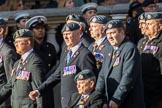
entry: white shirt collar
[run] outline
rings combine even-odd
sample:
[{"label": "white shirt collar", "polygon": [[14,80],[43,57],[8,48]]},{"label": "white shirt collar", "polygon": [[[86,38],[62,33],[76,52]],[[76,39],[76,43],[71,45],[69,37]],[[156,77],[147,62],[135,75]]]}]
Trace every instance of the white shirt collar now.
[{"label": "white shirt collar", "polygon": [[79,43],[73,47],[69,49],[73,52],[72,53],[71,58],[77,50],[78,50],[81,45],[81,42]]},{"label": "white shirt collar", "polygon": [[30,50],[22,55],[21,54],[21,58],[23,59],[23,63],[25,61],[28,56],[33,50],[34,49],[30,49]]},{"label": "white shirt collar", "polygon": [[99,46],[102,42],[103,42],[106,37],[107,36],[104,36],[95,43]]}]

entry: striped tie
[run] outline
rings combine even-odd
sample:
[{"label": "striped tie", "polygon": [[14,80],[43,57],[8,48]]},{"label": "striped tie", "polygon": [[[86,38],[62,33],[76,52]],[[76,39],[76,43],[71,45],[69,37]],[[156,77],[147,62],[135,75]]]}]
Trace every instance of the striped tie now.
[{"label": "striped tie", "polygon": [[66,57],[66,63],[68,64],[70,60],[72,53],[72,52],[73,51],[69,50]]}]

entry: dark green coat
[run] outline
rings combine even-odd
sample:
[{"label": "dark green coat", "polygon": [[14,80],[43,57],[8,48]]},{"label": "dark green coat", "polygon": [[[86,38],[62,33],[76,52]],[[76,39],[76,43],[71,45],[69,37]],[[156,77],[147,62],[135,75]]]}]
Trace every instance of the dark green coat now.
[{"label": "dark green coat", "polygon": [[[45,67],[43,63],[39,57],[34,53],[32,52],[26,59],[23,63],[25,63],[18,66],[20,60],[17,61],[14,65],[14,67],[12,71],[12,77],[8,82],[7,84],[3,86],[3,87],[0,91],[0,103],[1,103],[5,100],[6,100],[9,95],[11,95],[11,104],[13,108],[41,108],[42,104],[42,99],[41,97],[36,100],[37,101],[32,101],[28,96],[30,91],[34,90],[39,86],[40,86],[43,80],[43,75],[45,72]],[[18,79],[18,71],[19,73],[21,69],[21,71],[26,71],[30,72],[29,79],[27,80]]]}]

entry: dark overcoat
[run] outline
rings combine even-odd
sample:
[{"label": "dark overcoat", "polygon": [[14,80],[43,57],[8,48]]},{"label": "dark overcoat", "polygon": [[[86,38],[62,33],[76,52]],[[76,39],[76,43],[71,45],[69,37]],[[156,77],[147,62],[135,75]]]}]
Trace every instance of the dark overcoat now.
[{"label": "dark overcoat", "polygon": [[110,100],[111,100],[118,104],[119,106],[119,108],[144,108],[143,89],[142,77],[140,76],[142,75],[141,70],[141,66],[140,55],[138,50],[134,44],[125,39],[119,47],[119,49],[115,52],[114,53],[113,48],[109,49],[107,54],[106,59],[103,64],[103,66],[99,74],[99,77],[97,82],[96,89],[97,90],[101,92],[105,92],[107,99],[108,105]]}]

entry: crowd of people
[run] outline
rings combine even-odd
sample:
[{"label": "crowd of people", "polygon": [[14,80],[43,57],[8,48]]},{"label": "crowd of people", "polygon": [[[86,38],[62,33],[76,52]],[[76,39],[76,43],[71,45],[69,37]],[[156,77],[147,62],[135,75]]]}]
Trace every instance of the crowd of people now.
[{"label": "crowd of people", "polygon": [[[56,39],[54,44],[47,41],[48,35],[47,33],[48,29],[47,20],[46,16],[37,15],[32,17],[29,13],[21,11],[17,13],[15,18],[16,26],[16,30],[8,34],[7,25],[4,19],[0,17],[0,108],[162,108],[162,37],[162,13],[158,11],[157,3],[153,0],[134,1],[130,3],[128,14],[126,22],[118,19],[111,19],[104,15],[99,15],[97,8],[98,4],[87,0],[82,1],[85,2],[89,2],[80,6],[80,14],[73,13],[68,15],[65,19],[65,23],[62,23],[56,30]],[[61,4],[55,3],[60,7],[73,8],[75,3],[71,0],[67,0],[67,4],[62,0],[57,0]],[[107,1],[97,0],[97,2],[105,2]],[[51,0],[53,3],[55,0]]]}]

